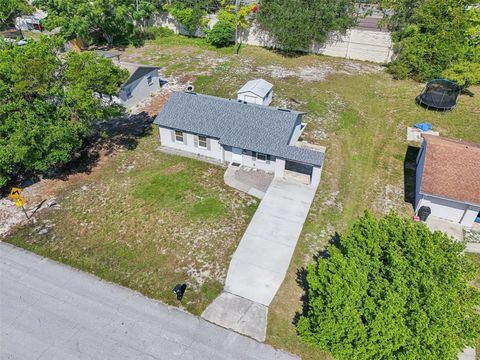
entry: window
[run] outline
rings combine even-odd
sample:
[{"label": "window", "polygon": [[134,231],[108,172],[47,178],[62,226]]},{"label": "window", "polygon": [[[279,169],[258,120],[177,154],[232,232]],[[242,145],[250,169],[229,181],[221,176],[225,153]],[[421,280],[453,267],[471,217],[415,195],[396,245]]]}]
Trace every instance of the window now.
[{"label": "window", "polygon": [[198,145],[201,149],[202,148],[206,149],[207,147],[207,138],[204,136],[198,136]]},{"label": "window", "polygon": [[150,87],[153,83],[153,79],[151,75],[147,77],[147,82]]},{"label": "window", "polygon": [[182,142],[182,144],[184,140],[183,136],[183,132],[179,131],[176,130],[175,133],[175,141],[178,142]]},{"label": "window", "polygon": [[262,162],[266,162],[267,160],[267,155],[261,153],[257,153],[257,160]]},{"label": "window", "polygon": [[131,98],[132,96],[132,92],[130,87],[127,87],[125,90],[127,98]]}]

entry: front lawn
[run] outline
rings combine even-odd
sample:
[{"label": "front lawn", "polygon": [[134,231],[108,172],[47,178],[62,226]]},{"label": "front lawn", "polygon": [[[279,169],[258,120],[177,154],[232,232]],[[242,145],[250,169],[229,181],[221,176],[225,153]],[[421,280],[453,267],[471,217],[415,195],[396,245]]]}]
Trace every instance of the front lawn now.
[{"label": "front lawn", "polygon": [[176,284],[186,282],[189,287],[181,305],[194,314],[200,314],[204,309],[222,290],[230,257],[237,245],[257,205],[256,199],[228,188],[223,182],[224,168],[190,159],[165,154],[156,150],[159,144],[157,130],[142,140],[136,149],[124,151],[102,165],[89,176],[86,182],[67,187],[57,200],[60,206],[42,213],[36,224],[21,230],[7,240],[14,244],[95,274],[102,278],[125,285],[146,295],[179,306],[171,290]]}]

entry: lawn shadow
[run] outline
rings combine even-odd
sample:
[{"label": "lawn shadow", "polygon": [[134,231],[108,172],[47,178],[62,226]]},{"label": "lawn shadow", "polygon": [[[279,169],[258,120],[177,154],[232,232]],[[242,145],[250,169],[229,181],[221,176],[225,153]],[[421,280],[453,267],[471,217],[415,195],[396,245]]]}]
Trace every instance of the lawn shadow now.
[{"label": "lawn shadow", "polygon": [[[297,324],[301,316],[307,314],[308,308],[309,299],[308,294],[308,283],[307,279],[308,269],[305,267],[296,270],[296,281],[298,286],[302,288],[303,292],[300,299],[302,303],[302,312],[296,312],[292,321],[293,326]],[[336,232],[330,239],[325,247],[313,256],[314,263],[318,263],[318,262],[323,260],[329,258],[328,246],[333,246],[340,247],[340,235]]]},{"label": "lawn shadow", "polygon": [[404,201],[412,205],[413,210],[415,206],[415,200],[416,178],[416,161],[420,148],[408,145],[406,151],[404,159]]},{"label": "lawn shadow", "polygon": [[135,149],[139,143],[139,139],[150,134],[154,117],[150,116],[145,112],[133,115],[126,115],[99,122],[94,125],[94,129],[91,136],[87,139],[84,148],[73,155],[71,161],[62,166],[51,168],[45,173],[44,178],[57,179],[65,180],[71,175],[81,173],[89,174],[101,158],[109,156],[118,151]]}]

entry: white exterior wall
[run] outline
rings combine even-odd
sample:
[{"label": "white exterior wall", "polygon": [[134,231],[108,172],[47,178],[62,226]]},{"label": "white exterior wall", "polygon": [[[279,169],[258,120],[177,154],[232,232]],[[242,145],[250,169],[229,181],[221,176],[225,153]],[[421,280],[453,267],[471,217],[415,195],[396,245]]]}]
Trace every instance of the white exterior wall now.
[{"label": "white exterior wall", "polygon": [[432,216],[448,220],[462,225],[466,227],[471,227],[473,224],[480,210],[480,206],[476,206],[454,201],[427,195],[420,195],[420,197],[416,209],[417,212],[421,206],[426,206],[430,207]]},{"label": "white exterior wall", "polygon": [[[149,97],[151,94],[160,89],[160,81],[159,74],[157,68],[151,72],[143,77],[125,87],[122,87],[119,93],[119,97],[123,105],[127,108],[131,107],[135,105],[139,102]],[[130,88],[132,96],[128,99],[126,88]],[[152,76],[152,83],[153,84],[149,85],[147,79],[148,76]]]},{"label": "white exterior wall", "polygon": [[237,99],[241,101],[246,101],[246,102],[260,105],[264,105],[267,106],[271,104],[273,96],[273,92],[272,90],[264,97],[259,96],[250,91],[246,92],[240,93],[237,95]]},{"label": "white exterior wall", "polygon": [[312,169],[312,172],[310,186],[317,188],[319,184],[320,183],[321,175],[323,167],[315,167],[315,165]]},{"label": "white exterior wall", "polygon": [[237,99],[241,101],[244,101],[250,103],[261,105],[268,105],[265,103],[266,101],[267,100],[251,92],[246,92],[244,93],[238,94]]},{"label": "white exterior wall", "polygon": [[[313,53],[358,60],[370,61],[380,63],[386,63],[391,61],[393,53],[392,49],[393,47],[391,36],[389,32],[358,29],[354,28],[347,31],[344,35],[336,33],[331,34],[325,44],[313,44],[307,51]],[[254,22],[249,29],[243,30],[240,33],[241,42],[245,44],[268,47],[277,47],[269,34],[261,30]],[[179,24],[171,15],[163,13],[155,18],[154,25],[166,27],[177,33],[189,35],[182,25]],[[208,24],[210,28],[217,22],[216,15],[210,15]],[[200,37],[204,35],[202,31],[198,31],[195,35]]]},{"label": "white exterior wall", "polygon": [[173,130],[161,127],[159,127],[161,144],[163,146],[188,152],[194,154],[209,157],[223,163],[224,162],[223,153],[223,149],[218,140],[219,139],[207,138],[210,143],[210,150],[198,147],[195,147],[195,137],[198,135],[190,133],[183,132],[184,142],[182,143],[172,140],[172,134]]},{"label": "white exterior wall", "polygon": [[280,177],[281,179],[284,175],[285,169],[285,160],[280,158],[277,158],[275,164],[275,177]]},{"label": "white exterior wall", "polygon": [[257,158],[253,159],[251,150],[246,152],[245,154],[245,150],[242,156],[242,165],[270,172],[275,172],[275,167],[276,159],[274,156],[270,156],[270,160],[267,164],[267,162],[259,161]]}]

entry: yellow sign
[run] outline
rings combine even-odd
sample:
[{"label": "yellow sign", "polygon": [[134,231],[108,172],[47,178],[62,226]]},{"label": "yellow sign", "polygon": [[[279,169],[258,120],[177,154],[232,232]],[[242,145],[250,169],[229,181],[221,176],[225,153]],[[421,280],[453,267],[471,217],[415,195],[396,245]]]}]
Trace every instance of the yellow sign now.
[{"label": "yellow sign", "polygon": [[21,194],[22,190],[21,188],[17,188],[13,187],[11,190],[9,197],[12,199],[16,200],[21,198]]},{"label": "yellow sign", "polygon": [[16,199],[15,205],[20,208],[21,207],[25,204],[25,199],[24,197],[20,197]]}]

